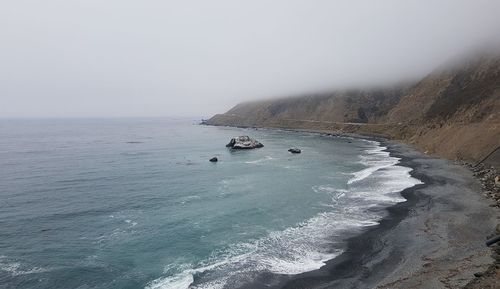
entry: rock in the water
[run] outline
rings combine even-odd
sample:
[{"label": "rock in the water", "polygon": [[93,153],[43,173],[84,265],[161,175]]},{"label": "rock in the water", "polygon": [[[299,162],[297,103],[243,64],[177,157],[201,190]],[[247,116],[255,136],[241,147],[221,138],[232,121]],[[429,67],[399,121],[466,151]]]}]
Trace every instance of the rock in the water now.
[{"label": "rock in the water", "polygon": [[252,139],[248,136],[241,136],[234,138],[225,146],[234,149],[249,149],[260,148],[264,146],[263,144],[253,139]]},{"label": "rock in the water", "polygon": [[218,158],[216,157],[211,158],[209,161],[212,162],[218,162]]},{"label": "rock in the water", "polygon": [[297,148],[292,148],[288,150],[290,152],[294,154],[298,154],[301,153],[301,150]]}]

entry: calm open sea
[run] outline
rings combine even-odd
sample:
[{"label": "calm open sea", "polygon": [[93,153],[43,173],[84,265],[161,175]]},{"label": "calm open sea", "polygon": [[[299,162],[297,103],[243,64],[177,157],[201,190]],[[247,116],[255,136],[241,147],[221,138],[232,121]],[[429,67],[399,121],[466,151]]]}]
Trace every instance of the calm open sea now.
[{"label": "calm open sea", "polygon": [[[286,274],[295,274],[316,269],[342,252],[344,238],[378,222],[386,213],[379,209],[404,200],[398,192],[420,182],[409,175],[410,168],[399,166],[397,158],[392,157],[376,142],[357,139],[323,136],[308,133],[201,126],[191,119],[112,119],[74,120],[0,120],[0,288],[100,289],[153,288],[236,288],[263,271]],[[231,138],[240,135],[248,135],[262,142],[265,148],[243,151],[231,151],[224,146]],[[302,148],[302,154],[293,155],[286,151],[291,147]],[[207,161],[214,156],[219,158],[218,164]]]}]

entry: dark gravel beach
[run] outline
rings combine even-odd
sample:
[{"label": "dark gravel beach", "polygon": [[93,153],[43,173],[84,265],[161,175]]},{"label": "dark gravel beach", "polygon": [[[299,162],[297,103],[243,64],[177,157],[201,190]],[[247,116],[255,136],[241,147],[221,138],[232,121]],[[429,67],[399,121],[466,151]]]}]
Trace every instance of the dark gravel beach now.
[{"label": "dark gravel beach", "polygon": [[394,142],[383,141],[392,155],[401,158],[401,164],[413,168],[412,175],[425,183],[405,190],[401,194],[408,200],[388,208],[388,215],[376,226],[370,228],[360,235],[349,238],[346,242],[346,250],[338,257],[329,261],[321,269],[294,276],[287,276],[271,274],[263,275],[256,281],[243,288],[432,288],[461,288],[474,278],[474,273],[486,270],[493,261],[490,255],[490,251],[484,244],[486,238],[495,228],[497,212],[490,201],[482,195],[479,181],[473,177],[472,172],[463,167],[446,160],[427,156],[406,145]]}]

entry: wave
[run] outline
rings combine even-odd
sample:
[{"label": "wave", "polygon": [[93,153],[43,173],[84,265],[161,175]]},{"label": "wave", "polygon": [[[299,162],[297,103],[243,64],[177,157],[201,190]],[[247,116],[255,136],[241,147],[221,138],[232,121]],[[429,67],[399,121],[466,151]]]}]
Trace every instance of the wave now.
[{"label": "wave", "polygon": [[369,201],[378,205],[383,204],[390,204],[407,201],[399,193],[405,189],[423,183],[419,180],[410,176],[411,168],[399,165],[400,158],[390,156],[390,152],[386,151],[387,147],[381,146],[379,142],[373,141],[368,141],[376,147],[365,150],[365,154],[360,156],[360,163],[368,167],[353,173],[353,177],[347,181],[350,198],[354,198],[361,199],[365,201]]},{"label": "wave", "polygon": [[[237,244],[224,251],[216,253],[214,258],[202,262],[198,265],[182,271],[173,276],[158,278],[147,284],[146,289],[209,288],[236,288],[241,281],[236,277],[243,274],[251,276],[260,272],[269,272],[277,274],[297,274],[321,268],[327,260],[334,258],[342,253],[342,249],[333,249],[334,241],[333,235],[341,236],[344,231],[353,232],[363,227],[378,224],[376,215],[368,218],[366,213],[362,209],[338,212],[328,212],[322,213],[296,226],[280,231],[271,232],[267,236],[252,242]],[[195,277],[203,275],[203,283],[196,284]]]},{"label": "wave", "polygon": [[12,277],[30,274],[42,273],[50,270],[44,268],[38,267],[34,267],[30,268],[24,265],[19,262],[13,261],[9,261],[5,259],[5,256],[0,256],[0,271],[3,271],[9,273]]},{"label": "wave", "polygon": [[256,160],[252,161],[247,161],[244,163],[249,164],[254,164],[263,162],[268,161],[274,159],[274,158],[270,156],[265,156],[267,157]]},{"label": "wave", "polygon": [[174,289],[184,289],[189,288],[189,286],[193,281],[194,283],[194,278],[192,274],[186,273],[188,274],[179,275],[172,277],[160,278],[155,280],[148,284],[145,288],[148,289],[161,289],[165,288]]},{"label": "wave", "polygon": [[124,221],[126,222],[125,223],[129,224],[133,227],[137,225],[138,223],[133,221],[129,219],[128,219]]},{"label": "wave", "polygon": [[360,163],[368,167],[362,170],[352,173],[353,177],[346,183],[351,184],[365,179],[372,175],[375,171],[393,166],[399,163],[399,158],[394,157],[390,157],[390,153],[386,151],[387,147],[377,145],[377,147],[370,149],[365,150],[366,154],[361,156]]},{"label": "wave", "polygon": [[[146,285],[146,289],[192,289],[205,288],[216,289],[240,287],[242,281],[241,275],[248,281],[262,272],[291,275],[319,269],[329,260],[343,253],[342,241],[349,236],[360,232],[364,227],[377,225],[383,216],[380,211],[366,210],[373,206],[388,205],[405,201],[399,192],[422,182],[410,176],[411,168],[398,165],[400,159],[390,156],[386,149],[377,142],[369,141],[373,147],[366,150],[359,160],[366,167],[352,174],[352,178],[348,180],[346,188],[339,188],[328,184],[313,186],[313,191],[330,195],[332,204],[323,204],[328,207],[335,208],[328,212],[324,212],[285,230],[271,232],[265,237],[246,243],[235,244],[224,250],[213,252],[212,257],[197,264],[179,264],[180,271],[169,272],[170,276],[155,279]],[[250,163],[255,163],[268,160],[267,157]]]}]

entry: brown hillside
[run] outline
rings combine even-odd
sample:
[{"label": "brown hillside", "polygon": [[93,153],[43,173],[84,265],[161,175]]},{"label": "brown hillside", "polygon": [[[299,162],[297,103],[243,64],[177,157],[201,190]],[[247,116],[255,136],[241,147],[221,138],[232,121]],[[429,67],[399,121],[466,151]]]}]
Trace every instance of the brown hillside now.
[{"label": "brown hillside", "polygon": [[[464,159],[472,161],[479,161],[490,152],[500,145],[500,57],[490,55],[470,60],[462,65],[435,72],[426,77],[405,95],[398,104],[388,113],[388,122],[407,124],[412,132],[404,136],[396,134],[392,136],[412,143],[423,150],[453,159]],[[498,162],[498,156],[493,156],[490,162]]]},{"label": "brown hillside", "polygon": [[[368,134],[376,133],[413,144],[425,152],[442,156],[452,159],[462,159],[474,162],[478,162],[500,145],[500,54],[490,54],[474,58],[460,64],[446,67],[435,71],[410,88],[404,87],[385,89],[343,91],[326,94],[244,103],[238,105],[226,113],[214,116],[206,123],[214,125],[295,128],[315,130],[335,130]],[[500,149],[486,160],[497,167],[500,163]]]},{"label": "brown hillside", "polygon": [[316,95],[251,102],[239,104],[224,114],[216,115],[208,121],[209,124],[218,125],[271,127],[287,126],[287,123],[299,120],[304,120],[320,122],[335,122],[342,123],[346,122],[367,123],[374,123],[378,121],[382,121],[386,116],[390,109],[398,103],[406,88],[402,86],[397,88],[385,89],[361,90],[352,90]]}]

